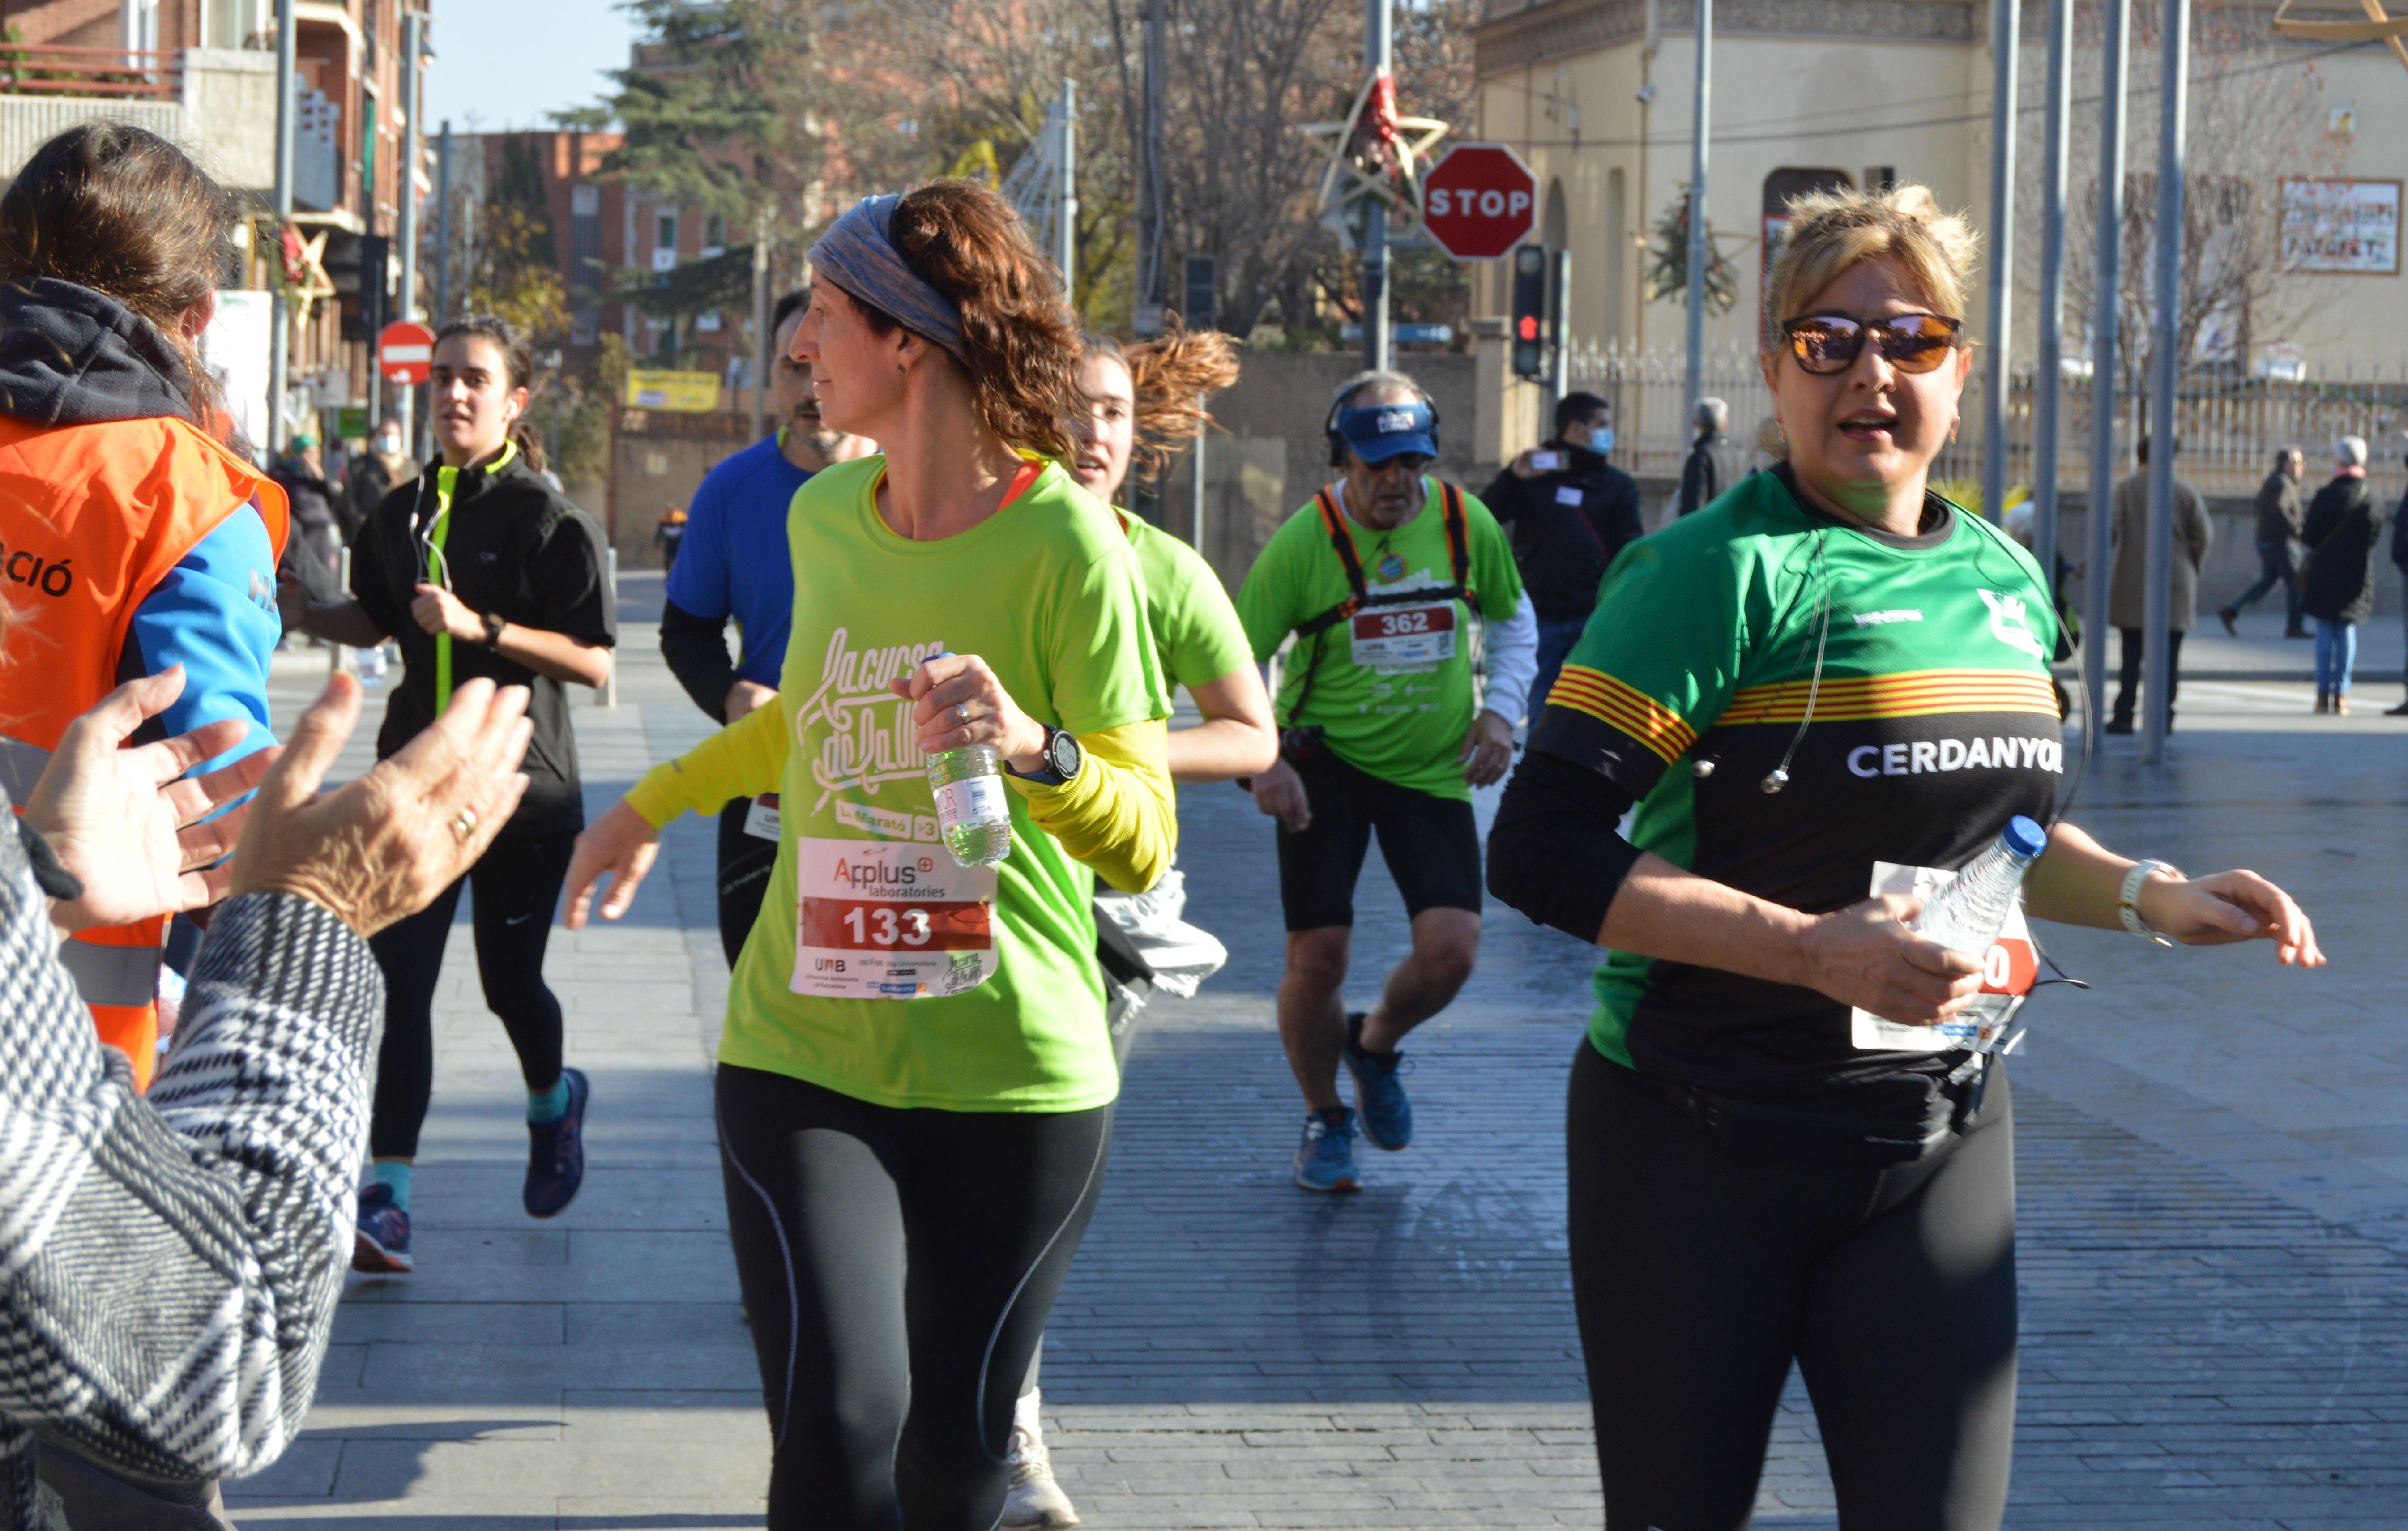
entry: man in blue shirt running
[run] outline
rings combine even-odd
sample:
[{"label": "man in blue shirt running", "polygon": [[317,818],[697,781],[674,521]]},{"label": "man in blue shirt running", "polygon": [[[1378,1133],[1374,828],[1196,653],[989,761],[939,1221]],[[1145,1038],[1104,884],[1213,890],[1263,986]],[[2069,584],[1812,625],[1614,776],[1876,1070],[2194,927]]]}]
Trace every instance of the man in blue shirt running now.
[{"label": "man in blue shirt running", "polygon": [[[776,356],[767,384],[771,411],[780,423],[775,435],[723,461],[707,475],[692,499],[681,547],[668,580],[660,630],[661,650],[672,672],[715,725],[732,723],[774,698],[788,639],[795,589],[786,534],[788,507],[796,490],[821,468],[875,451],[875,443],[826,428],[810,387],[810,365],[787,354],[810,297],[800,289],[780,297],[772,315]],[[719,917],[724,951],[732,967],[755,921],[778,848],[777,804],[772,795],[734,799],[721,811],[718,851]],[[733,619],[741,653],[732,663],[724,633]]]}]

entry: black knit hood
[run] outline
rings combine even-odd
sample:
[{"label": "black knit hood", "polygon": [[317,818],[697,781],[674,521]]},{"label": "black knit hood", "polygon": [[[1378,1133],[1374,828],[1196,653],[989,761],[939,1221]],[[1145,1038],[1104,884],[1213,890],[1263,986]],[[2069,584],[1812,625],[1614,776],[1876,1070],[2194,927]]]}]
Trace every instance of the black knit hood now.
[{"label": "black knit hood", "polygon": [[50,278],[34,278],[0,285],[0,413],[38,425],[60,426],[168,417],[193,422],[191,368],[151,322],[97,290]]}]

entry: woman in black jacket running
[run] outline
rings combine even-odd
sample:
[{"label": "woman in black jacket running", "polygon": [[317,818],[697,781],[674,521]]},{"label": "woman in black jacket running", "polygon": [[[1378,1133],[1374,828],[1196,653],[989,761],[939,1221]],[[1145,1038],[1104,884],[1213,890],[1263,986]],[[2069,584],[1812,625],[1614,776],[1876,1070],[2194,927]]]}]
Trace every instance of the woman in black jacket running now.
[{"label": "woman in black jacket running", "polygon": [[609,675],[616,616],[599,527],[539,477],[513,434],[527,407],[531,363],[527,345],[498,317],[455,319],[437,333],[430,387],[432,424],[441,455],[415,479],[392,491],[353,537],[352,598],[337,604],[302,603],[288,590],[288,623],[355,647],[396,639],[405,664],[378,741],[380,756],[391,753],[444,711],[456,686],[475,677],[531,688],[528,791],[491,855],[424,910],[376,937],[390,991],[371,1136],[375,1180],[362,1192],[355,1269],[384,1274],[410,1271],[408,1201],[419,1135],[430,1100],[433,1066],[432,1004],[462,883],[472,885],[475,942],[484,997],[509,1035],[525,1080],[530,1152],[522,1203],[531,1217],[553,1217],[577,1195],[584,1169],[580,1133],[590,1088],[582,1070],[564,1067],[562,1009],[541,976],[552,920],[583,813],[566,682],[598,687]]},{"label": "woman in black jacket running", "polygon": [[[1535,919],[1605,947],[1588,1033],[1572,1067],[1568,1118],[1570,1259],[1611,1530],[1736,1528],[1748,1523],[1774,1411],[1794,1358],[1811,1390],[1844,1526],[1990,1531],[2004,1512],[2016,1361],[2011,1097],[1996,1052],[2032,978],[2033,947],[2016,913],[1986,952],[1953,951],[1914,933],[1915,896],[1997,840],[2013,817],[2052,818],[2064,753],[2047,665],[2057,633],[2040,571],[2006,536],[1928,492],[1928,466],[1951,433],[1971,355],[1960,337],[1971,236],[1914,187],[1800,197],[1770,289],[1765,369],[1789,459],[1626,551],[1534,728],[1489,841],[1491,890]],[[2309,923],[2284,892],[2247,871],[2186,880],[2158,861],[2128,862],[2061,822],[2024,880],[2032,915],[2195,945],[2268,938],[2285,965],[2322,962]]]}]

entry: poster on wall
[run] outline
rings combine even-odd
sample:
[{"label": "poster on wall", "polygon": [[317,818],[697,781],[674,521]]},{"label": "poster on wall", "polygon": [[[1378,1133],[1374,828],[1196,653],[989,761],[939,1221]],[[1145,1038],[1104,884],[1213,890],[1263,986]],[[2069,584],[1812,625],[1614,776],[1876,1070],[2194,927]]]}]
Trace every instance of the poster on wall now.
[{"label": "poster on wall", "polygon": [[220,290],[215,316],[199,337],[203,365],[216,381],[239,438],[258,455],[268,441],[272,294],[265,291]]},{"label": "poster on wall", "polygon": [[2284,265],[2292,270],[2364,275],[2398,275],[2401,270],[2400,244],[2402,182],[2395,179],[2297,179],[2282,180],[2282,242]]}]

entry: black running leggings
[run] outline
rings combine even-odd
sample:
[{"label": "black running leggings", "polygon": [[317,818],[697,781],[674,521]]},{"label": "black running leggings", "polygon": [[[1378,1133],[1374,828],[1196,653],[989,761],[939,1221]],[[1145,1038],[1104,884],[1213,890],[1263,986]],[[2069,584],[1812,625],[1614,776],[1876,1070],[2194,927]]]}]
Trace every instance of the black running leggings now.
[{"label": "black running leggings", "polygon": [[722,1064],[715,1089],[731,1237],[763,1378],[773,1446],[767,1526],[779,1531],[993,1531],[1008,1488],[1006,1452],[1015,1403],[1051,1308],[1095,1206],[1109,1146],[1111,1107],[1054,1115],[879,1107],[785,1076]]},{"label": "black running leggings", "polygon": [[1583,1042],[1571,1073],[1568,1119],[1570,1256],[1611,1531],[1734,1531],[1748,1524],[1781,1392],[1794,1356],[1813,1398],[1845,1531],[1994,1531],[2003,1516],[2014,1421],[2016,1349],[2012,1116],[2004,1069],[1994,1069],[1976,1123],[1947,1149],[1917,1162],[1876,1169],[1732,1158],[1707,1132]]},{"label": "black running leggings", "polygon": [[380,1158],[414,1158],[430,1099],[434,1061],[432,1009],[445,949],[463,885],[471,889],[474,941],[484,998],[511,1038],[529,1092],[549,1091],[561,1079],[563,1056],[562,1008],[541,976],[550,931],[576,837],[575,832],[497,839],[468,873],[442,892],[428,908],[386,928],[370,939],[387,985],[386,1024],[380,1046],[370,1136],[371,1155]]}]

